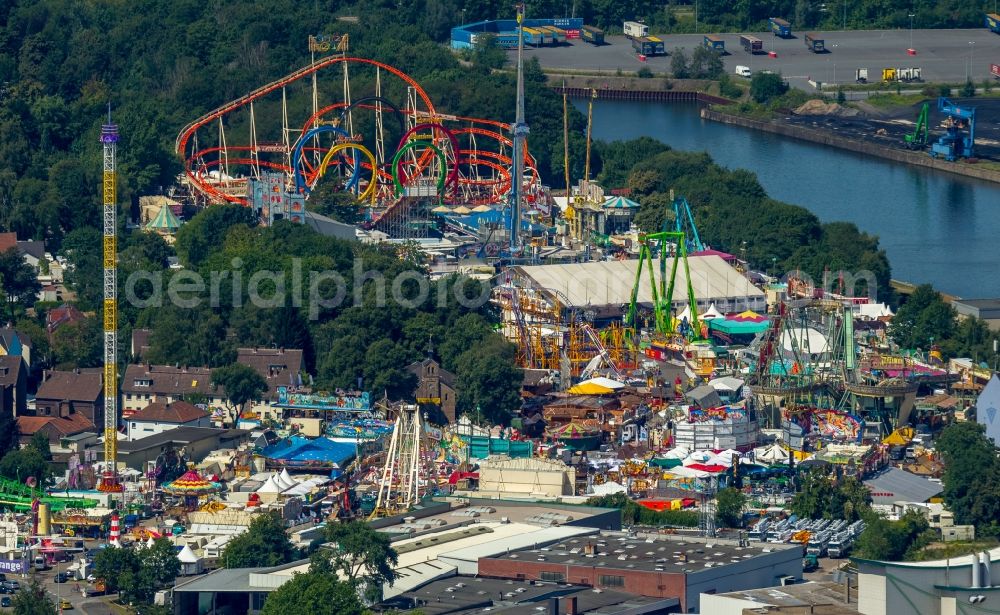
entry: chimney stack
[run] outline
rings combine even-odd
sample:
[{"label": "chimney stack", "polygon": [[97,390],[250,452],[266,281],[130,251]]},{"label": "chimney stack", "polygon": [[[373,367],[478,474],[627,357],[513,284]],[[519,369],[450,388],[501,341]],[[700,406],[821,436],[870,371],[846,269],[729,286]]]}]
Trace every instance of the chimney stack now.
[{"label": "chimney stack", "polygon": [[566,606],[565,615],[577,615],[577,596],[570,596],[565,598]]},{"label": "chimney stack", "polygon": [[548,615],[559,615],[559,597],[551,597],[548,602]]}]

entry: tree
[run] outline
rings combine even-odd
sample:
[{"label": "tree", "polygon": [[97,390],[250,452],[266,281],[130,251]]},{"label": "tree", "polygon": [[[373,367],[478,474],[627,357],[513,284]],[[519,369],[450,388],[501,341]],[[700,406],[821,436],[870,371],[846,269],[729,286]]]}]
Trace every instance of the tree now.
[{"label": "tree", "polygon": [[792,512],[802,518],[820,518],[826,516],[828,503],[835,497],[835,489],[832,482],[824,472],[815,469],[800,475],[800,489],[794,496],[790,506]]},{"label": "tree", "polygon": [[771,73],[757,72],[751,77],[750,92],[751,97],[758,103],[766,103],[784,94],[788,91],[789,87],[786,81],[779,74]]},{"label": "tree", "polygon": [[967,421],[950,425],[944,429],[936,444],[936,449],[945,462],[943,498],[949,509],[954,513],[956,524],[973,524],[984,527],[997,524],[996,516],[989,516],[1000,493],[996,483],[990,483],[1000,471],[1000,462],[996,457],[993,443],[985,436],[985,428],[982,424]]},{"label": "tree", "polygon": [[52,460],[51,448],[49,439],[41,432],[36,432],[31,438],[27,446],[29,448],[38,452],[43,458],[47,462]]},{"label": "tree", "polygon": [[682,48],[675,48],[671,53],[671,60],[670,64],[672,76],[676,79],[687,79],[690,75],[687,57]]},{"label": "tree", "polygon": [[256,515],[246,532],[239,535],[227,544],[222,554],[221,563],[225,568],[240,568],[274,566],[290,562],[295,558],[297,553],[288,538],[286,528],[279,514],[275,513]]},{"label": "tree", "polygon": [[17,451],[20,445],[20,435],[18,423],[12,412],[0,413],[0,460],[13,451]]},{"label": "tree", "polygon": [[77,293],[78,302],[83,309],[97,309],[101,304],[103,297],[102,253],[103,249],[102,234],[93,227],[80,227],[68,233],[62,243],[60,251],[70,264],[64,276],[67,285]]},{"label": "tree", "polygon": [[57,609],[49,594],[45,589],[37,575],[32,573],[26,587],[22,587],[14,596],[11,604],[14,615],[56,615]]},{"label": "tree", "polygon": [[515,365],[515,348],[512,344],[494,335],[491,339],[463,353],[455,363],[458,410],[464,413],[481,412],[493,424],[508,425],[514,412],[519,410],[521,403],[520,392],[524,372]]},{"label": "tree", "polygon": [[101,366],[103,359],[103,349],[102,322],[96,318],[85,318],[79,321],[65,323],[58,327],[52,335],[52,348],[53,358],[57,367],[64,370],[70,370],[78,368],[89,368]]},{"label": "tree", "polygon": [[118,548],[112,547],[100,550],[94,560],[94,576],[99,579],[103,579],[109,592],[118,592],[123,586],[123,582],[130,581],[126,576],[133,574],[141,568],[141,561],[136,551],[131,548]]},{"label": "tree", "polygon": [[870,512],[865,515],[866,525],[865,529],[859,537],[855,546],[855,556],[861,558],[888,561],[897,561],[914,558],[918,551],[928,544],[936,535],[922,514],[915,511],[908,511],[899,521],[891,521]]},{"label": "tree", "polygon": [[692,52],[689,71],[692,77],[700,79],[716,79],[724,73],[724,67],[721,55],[717,52],[702,46],[697,46]]},{"label": "tree", "polygon": [[51,469],[48,463],[39,451],[32,447],[28,447],[20,450],[12,450],[4,455],[0,462],[0,475],[12,480],[23,483],[27,478],[33,477],[40,486],[46,484],[51,475]]},{"label": "tree", "polygon": [[292,579],[273,592],[269,594],[261,612],[262,615],[286,615],[298,613],[307,613],[311,615],[361,615],[364,611],[355,586],[350,583],[338,580],[331,565],[330,560],[321,553],[315,553],[311,559],[310,569],[307,573],[294,575]]},{"label": "tree", "polygon": [[392,585],[397,577],[394,567],[398,562],[398,555],[391,545],[390,537],[386,534],[377,531],[363,521],[352,521],[348,523],[328,524],[325,529],[325,538],[331,545],[328,555],[332,570],[344,576],[351,585],[358,588],[368,596],[374,598],[380,595],[383,584]]},{"label": "tree", "polygon": [[235,423],[248,402],[259,400],[268,387],[265,379],[255,369],[240,363],[235,363],[212,371],[212,383],[214,387],[221,387],[225,390],[227,415],[230,420]]},{"label": "tree", "polygon": [[739,489],[731,488],[727,488],[719,491],[716,496],[716,516],[717,522],[724,527],[736,528],[742,527],[743,521],[743,512],[746,502],[746,497]]},{"label": "tree", "polygon": [[178,254],[185,263],[196,266],[202,263],[221,243],[233,226],[243,225],[251,228],[257,224],[257,215],[251,208],[232,204],[225,204],[206,208],[181,227],[177,234],[175,245]]},{"label": "tree", "polygon": [[5,315],[12,321],[15,317],[15,308],[25,309],[34,305],[40,287],[34,271],[31,266],[26,263],[20,252],[15,246],[3,252],[0,252],[0,284],[3,290],[3,298],[5,302]]},{"label": "tree", "polygon": [[163,538],[157,538],[150,547],[142,548],[139,554],[144,568],[148,568],[155,585],[160,588],[171,584],[180,572],[180,562],[177,557],[177,553],[169,539]]},{"label": "tree", "polygon": [[893,340],[902,348],[929,348],[933,341],[940,341],[950,337],[954,333],[956,313],[953,308],[943,300],[940,294],[927,283],[917,287],[909,296],[904,304],[900,306],[889,327],[889,333]]}]

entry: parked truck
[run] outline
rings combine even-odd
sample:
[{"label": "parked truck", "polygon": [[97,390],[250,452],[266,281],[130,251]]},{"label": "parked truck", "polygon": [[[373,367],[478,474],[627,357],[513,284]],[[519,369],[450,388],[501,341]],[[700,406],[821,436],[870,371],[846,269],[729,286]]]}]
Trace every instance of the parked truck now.
[{"label": "parked truck", "polygon": [[604,39],[605,35],[604,31],[596,27],[584,25],[580,30],[581,37],[584,41],[598,46],[604,44]]},{"label": "parked truck", "polygon": [[756,37],[747,35],[740,35],[740,43],[746,53],[755,54],[763,52],[763,44],[762,40]]},{"label": "parked truck", "polygon": [[716,35],[705,35],[703,39],[703,46],[711,50],[724,54],[725,52],[725,41],[720,37]]},{"label": "parked truck", "polygon": [[866,68],[857,68],[856,71],[856,83],[867,83],[869,78],[869,70]]},{"label": "parked truck", "polygon": [[665,55],[665,45],[663,41],[656,37],[640,37],[632,39],[632,44],[635,51],[639,54],[646,56]]},{"label": "parked truck", "polygon": [[623,29],[624,35],[630,38],[640,38],[648,36],[649,29],[647,25],[639,22],[631,21],[626,21],[623,25]]},{"label": "parked truck", "polygon": [[775,17],[769,18],[770,29],[773,35],[783,38],[790,38],[792,35],[791,25],[786,20]]},{"label": "parked truck", "polygon": [[994,13],[990,13],[985,15],[985,24],[987,28],[991,31],[995,33],[1000,34],[1000,15]]},{"label": "parked truck", "polygon": [[807,49],[814,53],[821,53],[825,51],[825,41],[814,33],[807,33],[804,37],[805,45]]}]

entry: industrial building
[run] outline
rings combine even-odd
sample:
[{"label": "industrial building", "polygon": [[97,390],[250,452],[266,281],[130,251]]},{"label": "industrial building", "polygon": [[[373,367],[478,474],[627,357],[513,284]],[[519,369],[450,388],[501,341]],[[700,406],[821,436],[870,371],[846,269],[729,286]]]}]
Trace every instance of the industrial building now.
[{"label": "industrial building", "polygon": [[991,579],[1000,575],[1000,547],[990,551],[942,560],[911,562],[890,562],[852,558],[858,568],[859,603],[858,610],[862,615],[885,615],[903,613],[918,613],[922,615],[949,615],[953,614],[974,615],[997,612],[997,604],[1000,599],[1000,586],[994,586]]},{"label": "industrial building", "polygon": [[742,615],[747,612],[754,613],[762,612],[773,613],[808,613],[816,615],[846,615],[858,613],[857,588],[847,583],[817,582],[810,582],[715,594],[702,593],[700,600],[702,613],[714,615]]},{"label": "industrial building", "polygon": [[802,577],[802,550],[800,545],[780,544],[742,545],[738,542],[712,538],[625,534],[608,532],[595,537],[576,537],[542,548],[517,551],[479,559],[479,576],[582,584],[597,588],[623,591],[649,597],[678,598],[681,612],[699,612],[700,594],[726,592],[778,585],[786,577]]}]

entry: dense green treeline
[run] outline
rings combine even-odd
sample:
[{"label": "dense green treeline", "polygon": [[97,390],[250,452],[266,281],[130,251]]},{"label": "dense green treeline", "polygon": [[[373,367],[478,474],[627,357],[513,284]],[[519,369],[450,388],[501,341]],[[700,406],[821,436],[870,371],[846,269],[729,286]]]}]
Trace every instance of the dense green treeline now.
[{"label": "dense green treeline", "polygon": [[[766,30],[768,17],[781,17],[791,22],[793,29],[879,29],[908,28],[910,24],[909,13],[914,13],[914,28],[956,28],[981,26],[984,11],[993,11],[995,5],[989,0],[830,0],[824,2],[805,0],[671,0],[662,3],[650,0],[538,0],[526,3],[528,17],[583,17],[586,23],[597,25],[614,34],[620,34],[625,20],[643,20],[658,32],[759,31]],[[502,0],[425,0],[412,3],[410,11],[437,35],[436,24],[443,14],[465,15],[466,21],[514,17],[513,2]],[[697,8],[697,31],[694,23]]]},{"label": "dense green treeline", "polygon": [[[753,173],[742,169],[730,170],[715,164],[707,153],[678,152],[649,137],[631,141],[596,145],[603,166],[597,178],[607,187],[627,186],[642,206],[636,218],[637,225],[646,232],[658,231],[666,221],[674,222],[669,190],[687,198],[691,205],[702,241],[746,259],[755,267],[778,276],[793,271],[804,271],[820,286],[828,279],[827,288],[863,296],[869,289],[860,273],[868,271],[876,282],[877,299],[892,302],[895,294],[889,285],[891,269],[884,251],[879,247],[877,238],[862,232],[851,222],[821,223],[817,217],[806,209],[769,198]],[[830,278],[827,272],[847,272],[859,279],[853,289],[839,287],[842,277]]]}]

